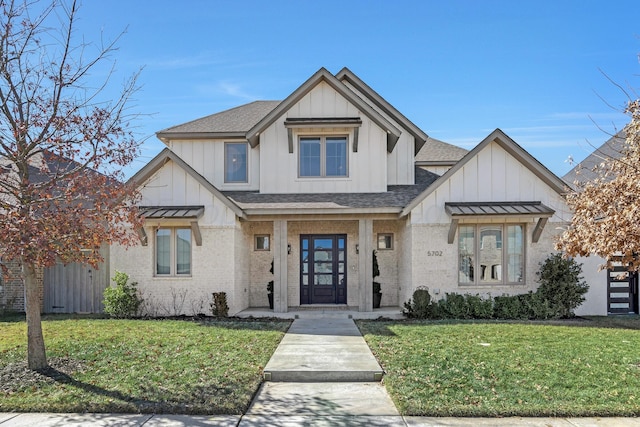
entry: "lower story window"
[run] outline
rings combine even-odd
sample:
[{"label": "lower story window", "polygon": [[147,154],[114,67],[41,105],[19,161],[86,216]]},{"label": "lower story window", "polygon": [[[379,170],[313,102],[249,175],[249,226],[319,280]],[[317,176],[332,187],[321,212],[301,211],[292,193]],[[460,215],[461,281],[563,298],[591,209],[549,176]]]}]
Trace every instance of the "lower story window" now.
[{"label": "lower story window", "polygon": [[481,225],[461,225],[458,230],[459,260],[459,284],[514,284],[523,282],[525,273],[524,254],[525,226],[521,224],[491,224]]},{"label": "lower story window", "polygon": [[155,274],[160,276],[171,275],[191,275],[191,228],[158,228],[156,231],[156,259]]}]

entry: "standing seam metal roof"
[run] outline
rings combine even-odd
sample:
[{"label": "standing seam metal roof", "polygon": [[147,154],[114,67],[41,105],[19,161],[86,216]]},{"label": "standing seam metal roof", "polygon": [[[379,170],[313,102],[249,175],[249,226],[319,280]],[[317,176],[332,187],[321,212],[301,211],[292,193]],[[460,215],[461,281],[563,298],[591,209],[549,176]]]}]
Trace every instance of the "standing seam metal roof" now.
[{"label": "standing seam metal roof", "polygon": [[516,201],[512,202],[474,202],[452,203],[445,203],[445,209],[448,214],[452,216],[472,216],[515,215],[541,215],[545,216],[555,214],[554,210],[540,202],[532,201],[523,202]]}]

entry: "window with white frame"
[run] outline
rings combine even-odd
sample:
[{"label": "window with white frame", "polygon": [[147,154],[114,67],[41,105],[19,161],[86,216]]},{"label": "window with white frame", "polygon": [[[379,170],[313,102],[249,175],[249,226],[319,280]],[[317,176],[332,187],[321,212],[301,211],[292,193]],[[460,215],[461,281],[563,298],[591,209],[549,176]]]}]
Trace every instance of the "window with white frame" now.
[{"label": "window with white frame", "polygon": [[347,136],[333,136],[301,136],[299,139],[299,177],[348,177],[347,158]]},{"label": "window with white frame", "polygon": [[241,142],[243,143],[225,143],[225,183],[244,183],[248,182],[248,171],[247,166],[248,148],[247,143]]},{"label": "window with white frame", "polygon": [[160,228],[156,229],[156,241],[155,274],[158,276],[174,276],[191,275],[192,264],[191,257],[191,228],[185,228],[174,227],[170,228]]},{"label": "window with white frame", "polygon": [[458,229],[459,279],[459,284],[477,284],[481,285],[504,284],[515,284],[524,282],[525,269],[524,256],[525,232],[525,226],[521,224],[475,224],[473,225],[460,225]]}]

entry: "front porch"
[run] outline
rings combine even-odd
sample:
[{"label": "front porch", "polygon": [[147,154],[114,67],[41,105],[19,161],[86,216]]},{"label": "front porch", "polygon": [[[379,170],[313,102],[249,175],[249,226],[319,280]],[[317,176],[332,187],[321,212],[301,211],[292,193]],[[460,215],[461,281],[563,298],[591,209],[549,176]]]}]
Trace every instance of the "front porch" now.
[{"label": "front porch", "polygon": [[[316,314],[373,319],[380,317],[401,318],[399,291],[400,276],[399,261],[401,242],[399,235],[403,227],[403,221],[388,213],[367,216],[339,215],[272,217],[250,217],[241,222],[247,248],[249,252],[249,299],[248,309],[242,312],[240,316],[298,318]],[[376,249],[380,272],[375,281],[381,283],[383,309],[373,309],[373,253]],[[273,281],[273,310],[268,309],[266,283]],[[377,242],[382,237],[386,247],[381,248]],[[353,313],[363,313],[358,317]]]}]

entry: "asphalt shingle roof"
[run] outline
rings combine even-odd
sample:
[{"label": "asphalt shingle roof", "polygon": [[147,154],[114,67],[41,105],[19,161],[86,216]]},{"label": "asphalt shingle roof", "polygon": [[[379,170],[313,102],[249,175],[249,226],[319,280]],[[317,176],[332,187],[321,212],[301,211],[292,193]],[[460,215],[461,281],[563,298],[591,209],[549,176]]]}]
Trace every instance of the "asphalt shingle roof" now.
[{"label": "asphalt shingle roof", "polygon": [[468,150],[433,138],[429,137],[420,151],[415,155],[415,162],[444,161],[456,162],[463,158],[468,152]]},{"label": "asphalt shingle roof", "polygon": [[163,135],[190,133],[205,133],[209,132],[218,133],[227,133],[246,132],[254,126],[277,106],[282,101],[256,101],[204,117],[160,131],[158,134]]},{"label": "asphalt shingle roof", "polygon": [[584,182],[591,181],[599,176],[598,172],[593,170],[606,159],[613,158],[620,158],[624,147],[625,136],[622,131],[612,137],[595,150],[566,174],[562,177],[568,184],[572,185],[576,182]]},{"label": "asphalt shingle roof", "polygon": [[243,209],[285,209],[308,208],[373,208],[394,207],[401,208],[405,206],[438,178],[439,175],[416,167],[416,185],[396,185],[388,186],[387,192],[381,193],[314,193],[292,194],[266,194],[250,191],[225,191],[224,194],[235,202]]}]

